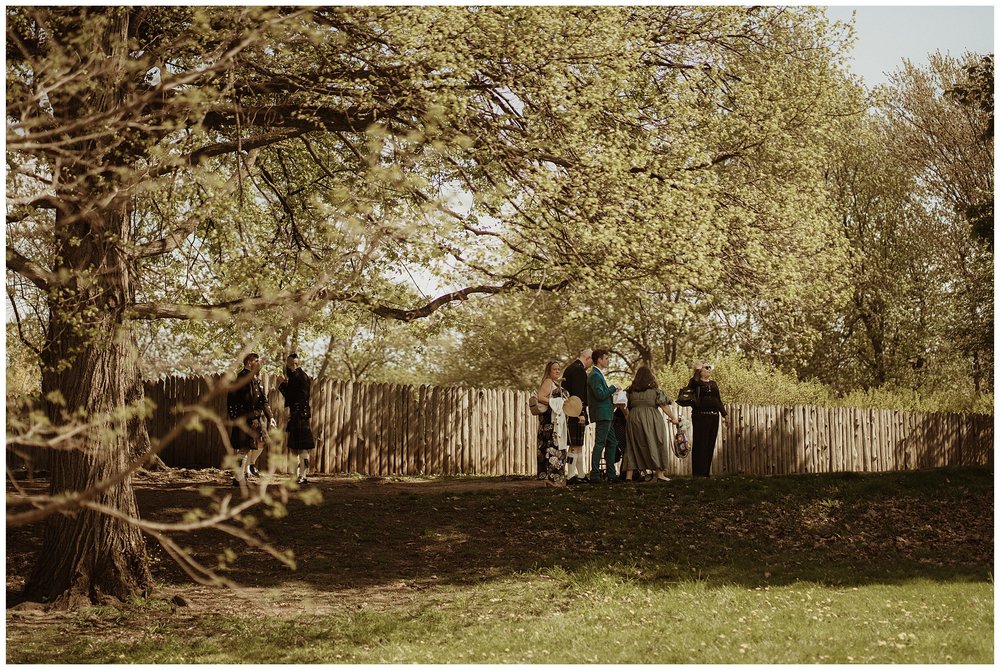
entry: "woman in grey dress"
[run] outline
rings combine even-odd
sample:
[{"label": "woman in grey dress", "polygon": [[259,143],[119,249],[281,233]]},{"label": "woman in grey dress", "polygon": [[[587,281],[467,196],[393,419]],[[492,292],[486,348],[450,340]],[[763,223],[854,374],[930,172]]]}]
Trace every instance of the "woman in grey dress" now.
[{"label": "woman in grey dress", "polygon": [[669,481],[665,473],[668,461],[671,456],[671,445],[661,411],[661,407],[674,425],[678,425],[678,420],[671,400],[665,391],[659,389],[654,375],[648,367],[643,366],[638,369],[631,385],[628,389],[628,417],[626,427],[626,446],[623,467],[627,472],[626,479],[631,480],[635,470],[654,470],[659,481]]}]

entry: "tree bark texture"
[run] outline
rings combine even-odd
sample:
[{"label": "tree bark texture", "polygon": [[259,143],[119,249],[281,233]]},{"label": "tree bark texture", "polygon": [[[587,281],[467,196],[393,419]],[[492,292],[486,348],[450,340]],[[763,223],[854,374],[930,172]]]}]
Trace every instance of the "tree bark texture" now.
[{"label": "tree bark texture", "polygon": [[[99,218],[79,214],[57,228],[57,266],[72,270],[67,280],[50,293],[50,323],[43,359],[43,394],[59,393],[65,403],[51,402],[48,410],[53,421],[66,421],[64,414],[79,413],[82,421],[92,421],[133,404],[143,393],[135,340],[123,313],[133,298],[128,261],[122,250],[129,238],[129,227],[124,207],[103,211]],[[139,529],[123,520],[88,510],[80,510],[65,514],[55,514],[47,519],[43,545],[25,589],[26,598],[74,607],[86,603],[128,598],[152,586],[144,539]],[[131,439],[139,433],[134,421],[121,416],[86,430],[77,450],[53,452],[50,489],[53,496],[86,491],[124,471],[135,454],[136,446]],[[128,478],[93,496],[93,500],[129,517],[139,518],[132,483]]]}]

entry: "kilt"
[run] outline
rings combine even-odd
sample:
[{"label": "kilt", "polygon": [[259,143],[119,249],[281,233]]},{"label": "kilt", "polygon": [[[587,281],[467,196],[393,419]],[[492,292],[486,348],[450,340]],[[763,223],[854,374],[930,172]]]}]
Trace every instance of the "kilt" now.
[{"label": "kilt", "polygon": [[568,445],[572,447],[578,447],[584,445],[584,434],[586,423],[580,423],[577,417],[567,417],[567,431]]},{"label": "kilt", "polygon": [[288,434],[287,445],[290,451],[307,451],[314,449],[314,437],[310,425],[309,417],[303,417],[290,420],[286,428]]},{"label": "kilt", "polygon": [[266,442],[266,428],[262,418],[253,418],[247,417],[248,428],[238,425],[234,425],[231,430],[230,440],[233,449],[238,452],[243,451],[251,451],[257,449],[260,442]]}]

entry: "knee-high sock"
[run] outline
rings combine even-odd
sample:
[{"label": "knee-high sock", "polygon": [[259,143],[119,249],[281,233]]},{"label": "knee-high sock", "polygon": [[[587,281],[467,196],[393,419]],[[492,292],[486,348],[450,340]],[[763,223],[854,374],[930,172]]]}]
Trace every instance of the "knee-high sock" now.
[{"label": "knee-high sock", "polygon": [[246,473],[246,464],[248,456],[248,452],[237,452],[236,457],[236,462],[233,468],[233,477],[238,480],[241,480],[245,479]]},{"label": "knee-high sock", "polygon": [[567,480],[573,477],[584,478],[587,474],[587,470],[584,466],[583,459],[582,447],[571,447],[568,452],[566,472]]},{"label": "knee-high sock", "polygon": [[296,473],[297,477],[305,478],[308,474],[309,462],[309,456],[308,452],[298,452],[297,458]]},{"label": "knee-high sock", "polygon": [[244,471],[248,473],[251,466],[255,466],[258,458],[263,451],[262,447],[248,453],[246,459],[244,463]]}]

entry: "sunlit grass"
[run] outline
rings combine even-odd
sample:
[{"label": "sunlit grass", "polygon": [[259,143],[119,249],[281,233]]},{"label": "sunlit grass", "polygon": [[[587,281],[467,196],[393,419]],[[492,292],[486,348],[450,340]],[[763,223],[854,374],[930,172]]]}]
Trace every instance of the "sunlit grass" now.
[{"label": "sunlit grass", "polygon": [[809,663],[992,663],[993,595],[992,583],[914,581],[901,584],[835,588],[804,582],[775,587],[712,586],[697,581],[657,584],[617,579],[594,570],[575,574],[556,569],[465,588],[449,587],[428,593],[416,604],[392,609],[368,608],[319,617],[289,609],[285,617],[269,618],[210,615],[197,622],[147,619],[139,611],[128,614],[130,640],[102,639],[100,621],[108,622],[110,613],[91,614],[92,633],[84,616],[77,635],[66,636],[61,627],[48,627],[8,642],[9,662],[252,663]]}]

